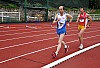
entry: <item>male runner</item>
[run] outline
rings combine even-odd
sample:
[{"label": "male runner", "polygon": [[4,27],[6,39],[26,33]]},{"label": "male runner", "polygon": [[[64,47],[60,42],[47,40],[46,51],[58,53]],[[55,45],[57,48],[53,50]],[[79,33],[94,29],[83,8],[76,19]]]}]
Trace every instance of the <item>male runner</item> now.
[{"label": "male runner", "polygon": [[71,15],[64,12],[64,6],[59,6],[59,12],[55,17],[55,18],[53,22],[54,23],[52,24],[57,23],[57,30],[56,30],[58,35],[59,41],[58,39],[58,44],[56,52],[55,52],[52,54],[53,58],[56,58],[56,55],[57,57],[59,50],[60,52],[61,44],[65,45],[64,46],[65,52],[66,54],[67,49],[68,51],[69,46],[67,46],[65,42],[63,40],[66,33],[66,24],[67,18],[71,18],[70,19],[69,23],[67,23],[68,27],[70,22],[71,24],[73,17]]},{"label": "male runner", "polygon": [[[87,27],[89,27],[92,21],[92,17],[87,13],[85,12],[84,8],[80,8],[80,15],[79,13],[76,23],[77,21],[79,33],[78,35],[80,44],[79,48],[82,49],[83,49],[83,34]],[[88,22],[88,18],[90,21],[91,22]]]}]

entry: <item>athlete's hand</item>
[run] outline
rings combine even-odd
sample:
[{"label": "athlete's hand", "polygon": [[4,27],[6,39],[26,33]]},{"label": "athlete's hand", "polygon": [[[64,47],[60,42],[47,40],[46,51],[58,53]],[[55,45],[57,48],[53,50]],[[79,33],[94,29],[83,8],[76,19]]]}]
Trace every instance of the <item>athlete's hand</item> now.
[{"label": "athlete's hand", "polygon": [[60,21],[61,19],[59,17],[57,21]]},{"label": "athlete's hand", "polygon": [[69,22],[68,24],[67,22],[67,26],[70,26]]},{"label": "athlete's hand", "polygon": [[87,25],[86,28],[89,28],[90,26],[91,25]]},{"label": "athlete's hand", "polygon": [[75,22],[78,23],[78,21]]},{"label": "athlete's hand", "polygon": [[78,21],[76,21],[77,26],[78,25]]}]

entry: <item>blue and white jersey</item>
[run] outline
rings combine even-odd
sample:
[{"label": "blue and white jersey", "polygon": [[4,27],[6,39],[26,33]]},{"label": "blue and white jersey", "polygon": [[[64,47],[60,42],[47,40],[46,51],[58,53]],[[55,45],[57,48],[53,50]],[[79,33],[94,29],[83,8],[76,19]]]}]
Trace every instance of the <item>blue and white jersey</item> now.
[{"label": "blue and white jersey", "polygon": [[64,13],[62,17],[59,12],[58,14],[58,20],[60,17],[60,21],[58,21],[57,25],[57,29],[59,29],[66,28],[66,13]]},{"label": "blue and white jersey", "polygon": [[68,14],[64,13],[61,17],[60,13],[58,13],[58,17],[56,18],[60,19],[57,23],[57,34],[60,34],[58,35],[65,33],[66,33],[66,25],[67,17],[66,19],[67,16],[66,15]]}]

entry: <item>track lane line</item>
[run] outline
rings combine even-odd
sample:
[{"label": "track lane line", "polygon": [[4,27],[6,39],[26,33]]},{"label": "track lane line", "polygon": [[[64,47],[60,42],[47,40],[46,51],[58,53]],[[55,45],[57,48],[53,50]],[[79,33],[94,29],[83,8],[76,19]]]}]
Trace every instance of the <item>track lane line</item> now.
[{"label": "track lane line", "polygon": [[[57,30],[55,29],[48,29],[50,30],[45,30],[35,31],[31,31],[19,33],[15,33],[11,34],[0,35],[1,36],[7,36],[16,35],[25,34],[29,33],[36,32],[48,31]],[[70,29],[74,29],[76,27],[72,28],[69,28]],[[97,29],[100,28],[99,26]],[[95,28],[90,28],[93,29]],[[67,29],[68,31],[68,27]]]},{"label": "track lane line", "polygon": [[[10,34],[0,35],[1,36],[12,35],[21,34],[34,32],[39,32],[46,31],[55,30],[57,29],[54,29],[50,28],[52,29],[47,30],[49,29],[46,30],[42,29],[44,30],[40,30],[36,31],[38,30],[34,31],[33,30],[29,32],[30,31],[26,32],[18,33]],[[68,28],[71,29],[73,28]],[[76,28],[75,26],[74,28]]]},{"label": "track lane line", "polygon": [[[32,37],[37,36],[41,36],[53,34],[56,34],[56,31],[55,33],[51,33],[43,34],[36,35],[28,36],[21,37],[13,38],[8,39],[0,40],[0,42],[9,41],[19,39]],[[69,31],[66,32],[77,31],[79,30],[77,30],[71,30]],[[95,27],[95,29],[96,29],[96,28]],[[99,30],[98,29],[98,31],[99,31]]]},{"label": "track lane line", "polygon": [[[0,32],[9,32],[12,31],[10,32],[14,31],[25,30],[31,30],[35,28],[30,28],[28,29],[21,29],[13,30],[1,31]],[[43,30],[47,28],[54,29],[50,27],[40,27],[44,29]],[[28,28],[27,26],[26,28]],[[39,26],[38,25],[38,27],[39,27]],[[74,28],[75,28],[75,27],[74,26]]]},{"label": "track lane line", "polygon": [[[49,49],[56,47],[58,45],[54,45],[56,46],[53,46],[42,49],[28,53],[18,56],[11,58],[6,60],[0,61],[0,64],[13,60],[18,58],[26,56],[32,54],[36,53]],[[85,39],[94,38],[100,36],[100,35],[94,35],[96,36],[92,36],[84,38],[82,39]],[[69,43],[76,42],[80,40],[74,40],[72,41],[66,43]]]},{"label": "track lane line", "polygon": [[18,33],[10,34],[0,35],[1,36],[6,36],[15,35],[19,34],[17,35],[24,34],[35,32],[39,32],[46,31],[56,30],[54,29],[49,29],[51,30],[46,30],[36,31],[32,31],[28,32],[30,31],[26,32]]},{"label": "track lane line", "polygon": [[[47,35],[51,35],[49,34],[53,35],[51,34],[56,34],[56,32],[54,33],[50,33],[44,34],[34,35],[30,36],[20,37],[10,39],[0,40],[0,42],[8,41],[17,39],[30,37],[40,36]],[[69,30],[71,31],[66,31],[68,32],[77,31],[79,30]]]},{"label": "track lane line", "polygon": [[15,30],[11,30],[5,31],[0,31],[1,32],[7,32],[14,31],[25,30],[32,30],[30,29],[19,29]]},{"label": "track lane line", "polygon": [[62,63],[63,62],[72,58],[75,56],[76,56],[82,53],[87,51],[96,47],[99,47],[100,45],[100,43],[96,43],[98,44],[95,44],[86,48],[83,49],[75,52],[69,55],[55,61],[40,68],[51,68],[57,65]]},{"label": "track lane line", "polygon": [[[0,50],[2,50],[15,47],[22,46],[28,44],[40,42],[44,41],[51,40],[58,38],[59,37],[52,37],[54,38],[50,38],[39,40],[33,41],[25,43],[18,44],[10,46],[0,48]],[[84,33],[88,33],[97,32],[99,31],[92,31],[88,32],[84,32]],[[78,35],[76,34],[69,34],[71,35],[67,35],[64,37],[69,36]]]}]

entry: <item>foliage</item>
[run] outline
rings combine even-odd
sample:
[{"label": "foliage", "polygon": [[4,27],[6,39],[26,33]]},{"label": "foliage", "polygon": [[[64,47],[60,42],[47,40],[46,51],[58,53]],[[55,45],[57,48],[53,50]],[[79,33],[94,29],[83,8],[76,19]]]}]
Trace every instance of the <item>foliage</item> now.
[{"label": "foliage", "polygon": [[100,14],[100,9],[96,9],[98,10],[91,10],[90,14]]},{"label": "foliage", "polygon": [[49,8],[49,10],[57,10],[57,8]]},{"label": "foliage", "polygon": [[33,5],[35,5],[35,7],[42,7],[42,4],[38,3],[37,3]]},{"label": "foliage", "polygon": [[13,4],[8,4],[8,8],[17,8],[17,6]]},{"label": "foliage", "polygon": [[5,4],[7,5],[0,4],[0,7],[3,8],[17,8],[17,6],[13,4]]}]

